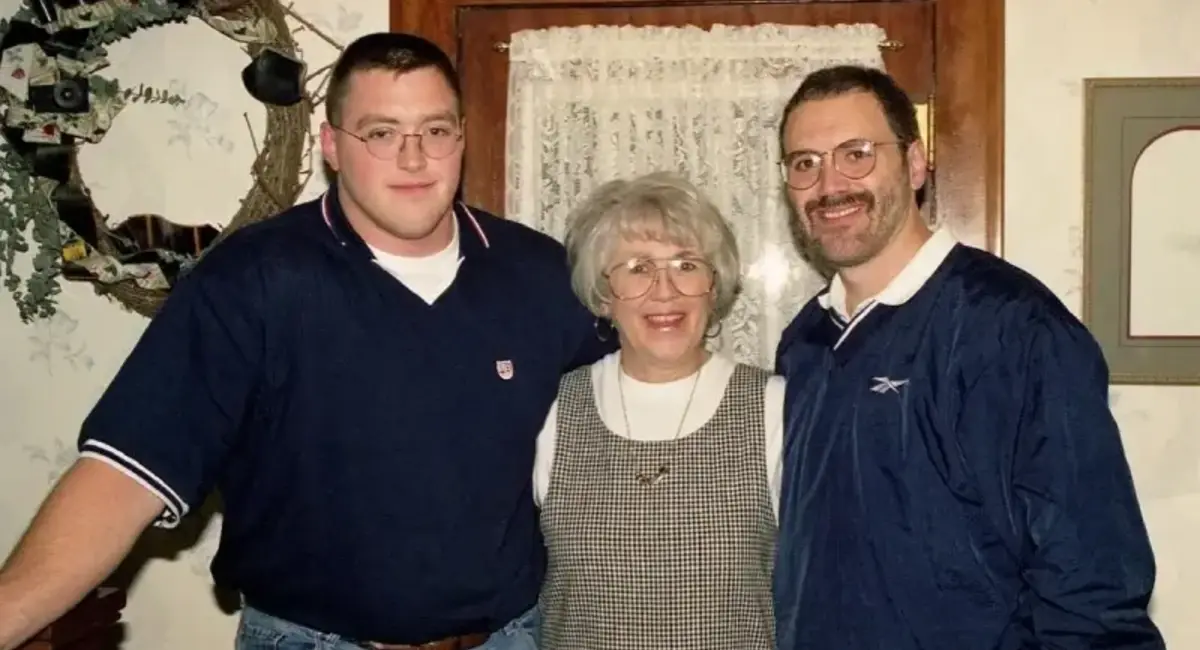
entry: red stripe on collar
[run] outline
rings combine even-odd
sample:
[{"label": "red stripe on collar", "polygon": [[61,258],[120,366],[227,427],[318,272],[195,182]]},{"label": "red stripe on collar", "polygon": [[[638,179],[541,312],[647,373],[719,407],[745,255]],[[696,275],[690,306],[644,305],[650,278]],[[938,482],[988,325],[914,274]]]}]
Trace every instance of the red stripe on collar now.
[{"label": "red stripe on collar", "polygon": [[[462,208],[463,212],[474,228],[485,248],[490,249],[490,241],[487,236],[478,220],[470,209],[465,203],[459,202],[458,206]],[[337,239],[344,245],[337,233],[332,223],[328,206],[329,194],[327,190],[321,197],[321,208],[322,216],[327,226]]]}]

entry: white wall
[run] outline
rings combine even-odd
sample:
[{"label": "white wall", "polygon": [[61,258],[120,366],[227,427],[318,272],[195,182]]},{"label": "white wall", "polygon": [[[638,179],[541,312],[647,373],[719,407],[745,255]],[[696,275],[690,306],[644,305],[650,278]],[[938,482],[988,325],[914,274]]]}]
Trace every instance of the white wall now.
[{"label": "white wall", "polygon": [[[140,83],[175,92],[188,100],[185,106],[130,105],[116,118],[114,127],[101,143],[84,147],[81,157],[82,172],[100,207],[118,221],[131,214],[154,213],[186,224],[227,223],[249,186],[254,148],[242,113],[248,114],[256,141],[261,143],[265,124],[265,109],[244,91],[239,73],[249,60],[234,42],[197,20],[143,31],[109,48],[112,66],[99,74],[135,87]],[[81,284],[65,284],[57,317],[29,327],[21,323],[7,291],[0,291],[0,556],[7,555],[53,480],[75,458],[74,443],[81,422],[145,327],[146,319],[126,312]],[[199,543],[168,561],[152,560],[136,582],[126,613],[129,650],[231,648],[236,619],[221,612],[214,599],[207,565],[216,547],[211,525]],[[362,33],[388,30],[388,0],[297,0],[295,10],[343,45]],[[309,32],[296,35],[311,72],[334,60],[338,50]],[[187,532],[151,536],[146,546],[160,556],[189,542]],[[313,197],[324,188],[318,172],[301,198]],[[0,16],[11,16],[20,0],[0,0]]]},{"label": "white wall", "polygon": [[[1200,74],[1200,3],[1192,0],[1007,0],[1005,256],[1040,277],[1078,313],[1081,301],[1083,198],[1083,77],[1187,76]],[[1200,469],[1200,387],[1121,386],[1114,389],[1114,404],[1158,559],[1159,579],[1153,610],[1172,648],[1200,648],[1200,594]],[[1187,320],[1193,334],[1200,331],[1200,301],[1178,273],[1158,278],[1156,305],[1172,301],[1179,312],[1173,321]],[[1174,211],[1156,216],[1160,223],[1174,220],[1179,232],[1199,233],[1194,187],[1181,189]],[[1175,161],[1196,176],[1196,150]],[[1157,205],[1173,204],[1160,195],[1147,197]]]}]

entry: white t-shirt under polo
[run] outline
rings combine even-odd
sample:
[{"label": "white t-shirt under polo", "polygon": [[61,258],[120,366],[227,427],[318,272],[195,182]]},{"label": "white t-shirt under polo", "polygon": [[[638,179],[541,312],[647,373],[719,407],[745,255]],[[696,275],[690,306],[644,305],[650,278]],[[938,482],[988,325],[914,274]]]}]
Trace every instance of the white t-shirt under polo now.
[{"label": "white t-shirt under polo", "polygon": [[368,245],[378,265],[396,278],[410,290],[431,306],[449,287],[455,278],[462,259],[460,252],[457,219],[453,219],[454,231],[450,244],[442,250],[432,255],[424,257],[409,257],[387,253]]}]

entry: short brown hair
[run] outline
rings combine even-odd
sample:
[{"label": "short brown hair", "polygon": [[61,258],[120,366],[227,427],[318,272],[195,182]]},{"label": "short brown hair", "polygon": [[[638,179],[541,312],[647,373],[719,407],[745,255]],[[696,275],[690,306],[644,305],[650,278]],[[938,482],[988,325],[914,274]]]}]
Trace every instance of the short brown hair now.
[{"label": "short brown hair", "polygon": [[451,61],[444,51],[432,42],[412,34],[389,32],[380,32],[362,36],[351,43],[342,52],[331,71],[325,100],[326,120],[332,125],[338,126],[351,75],[357,71],[381,70],[392,71],[398,74],[429,67],[438,69],[453,91],[457,100],[461,105],[461,83]]},{"label": "short brown hair", "polygon": [[873,95],[882,107],[886,119],[896,138],[906,147],[920,139],[919,125],[914,104],[909,96],[889,74],[878,69],[856,65],[838,65],[817,70],[806,77],[783,109],[780,124],[780,137],[782,141],[787,121],[791,114],[805,102],[836,97],[855,92],[864,92]]}]

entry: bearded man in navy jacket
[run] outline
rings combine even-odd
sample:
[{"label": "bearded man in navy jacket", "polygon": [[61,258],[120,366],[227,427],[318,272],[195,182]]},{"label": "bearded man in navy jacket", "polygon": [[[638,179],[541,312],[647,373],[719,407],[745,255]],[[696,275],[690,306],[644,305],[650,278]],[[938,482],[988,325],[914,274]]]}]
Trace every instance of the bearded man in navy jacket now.
[{"label": "bearded man in navy jacket", "polygon": [[1155,575],[1153,556],[1118,430],[1107,405],[1108,371],[1100,349],[1083,325],[1038,280],[991,254],[956,243],[947,230],[929,231],[916,200],[928,169],[912,102],[890,77],[877,70],[841,65],[810,74],[785,108],[781,130],[784,175],[805,245],[818,261],[837,271],[829,286],[803,309],[783,334],[776,369],[787,377],[786,433],[776,591],[779,650],[1004,650],[1163,649],[1163,639],[1147,613]]}]

